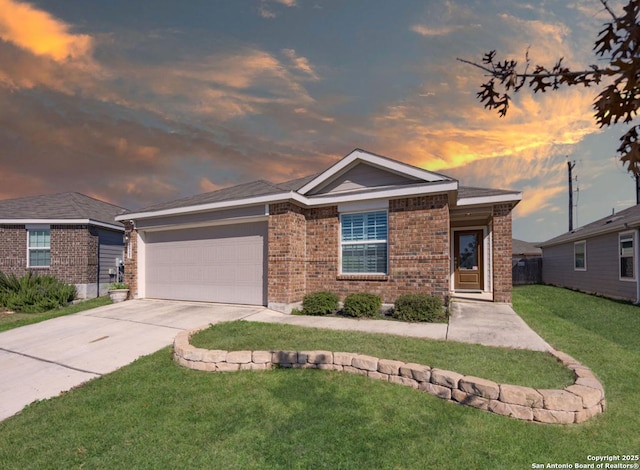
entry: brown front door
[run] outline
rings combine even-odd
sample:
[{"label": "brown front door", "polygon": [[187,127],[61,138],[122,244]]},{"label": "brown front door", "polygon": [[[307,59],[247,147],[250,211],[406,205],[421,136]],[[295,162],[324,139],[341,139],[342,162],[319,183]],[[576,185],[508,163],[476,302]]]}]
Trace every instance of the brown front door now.
[{"label": "brown front door", "polygon": [[483,243],[483,234],[482,230],[471,230],[467,231],[456,231],[454,237],[454,288],[461,290],[483,290],[483,265],[482,267],[483,255],[482,251]]}]

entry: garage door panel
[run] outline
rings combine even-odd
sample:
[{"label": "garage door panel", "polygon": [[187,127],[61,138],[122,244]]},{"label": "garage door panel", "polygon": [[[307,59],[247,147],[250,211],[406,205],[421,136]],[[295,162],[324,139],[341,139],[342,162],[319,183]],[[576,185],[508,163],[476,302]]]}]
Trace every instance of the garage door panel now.
[{"label": "garage door panel", "polygon": [[267,231],[267,223],[252,223],[232,226],[222,226],[148,233],[146,243],[146,296],[150,298],[256,304],[264,305],[266,300],[265,255]]}]

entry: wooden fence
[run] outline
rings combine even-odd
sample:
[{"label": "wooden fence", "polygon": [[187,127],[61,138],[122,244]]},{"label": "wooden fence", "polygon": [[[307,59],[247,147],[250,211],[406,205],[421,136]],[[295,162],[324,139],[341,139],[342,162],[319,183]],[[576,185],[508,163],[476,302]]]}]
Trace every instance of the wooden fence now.
[{"label": "wooden fence", "polygon": [[533,257],[531,258],[513,258],[512,265],[512,281],[513,285],[538,284],[542,283],[542,257]]}]

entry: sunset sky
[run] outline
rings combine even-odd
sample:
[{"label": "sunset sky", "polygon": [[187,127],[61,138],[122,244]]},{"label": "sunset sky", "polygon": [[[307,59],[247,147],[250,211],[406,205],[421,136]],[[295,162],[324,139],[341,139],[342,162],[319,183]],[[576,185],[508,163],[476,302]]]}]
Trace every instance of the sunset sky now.
[{"label": "sunset sky", "polygon": [[[514,213],[514,238],[540,242],[568,230],[567,159],[575,160],[579,191],[576,227],[635,204],[635,184],[614,155],[625,126],[600,131],[593,119],[594,89],[582,88],[534,96],[526,92],[517,97],[506,119],[484,109],[474,96],[484,78],[480,70],[456,61],[456,57],[479,61],[483,53],[496,48],[501,56],[522,59],[528,46],[531,60],[550,66],[560,57],[576,68],[598,62],[592,51],[594,39],[608,17],[598,0],[499,1],[319,0],[65,0],[29,2],[0,0],[0,199],[74,190],[132,209],[258,179],[280,182],[321,171],[357,147],[456,178],[464,185],[520,190],[525,195]],[[611,1],[612,8],[619,9],[621,1]]]}]

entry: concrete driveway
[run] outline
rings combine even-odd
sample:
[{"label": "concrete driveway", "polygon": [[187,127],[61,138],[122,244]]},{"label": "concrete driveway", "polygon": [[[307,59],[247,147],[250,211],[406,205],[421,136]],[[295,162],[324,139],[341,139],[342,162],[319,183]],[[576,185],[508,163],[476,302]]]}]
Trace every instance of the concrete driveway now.
[{"label": "concrete driveway", "polygon": [[546,351],[552,349],[507,305],[482,302],[454,301],[449,324],[417,323],[329,317],[295,316],[287,315],[256,306],[151,300],[131,300],[0,333],[0,421],[16,413],[33,401],[49,398],[91,379],[113,371],[130,363],[139,357],[153,353],[171,344],[179,331],[221,322],[243,319],[256,322],[283,323],[309,327],[392,334],[420,338],[476,343],[485,345]]},{"label": "concrete driveway", "polygon": [[49,398],[91,379],[113,371],[132,362],[139,357],[153,353],[171,344],[179,331],[213,323],[242,319],[264,310],[264,307],[146,300],[132,300],[62,317],[0,333],[0,421],[19,412],[23,407],[34,401]]}]

